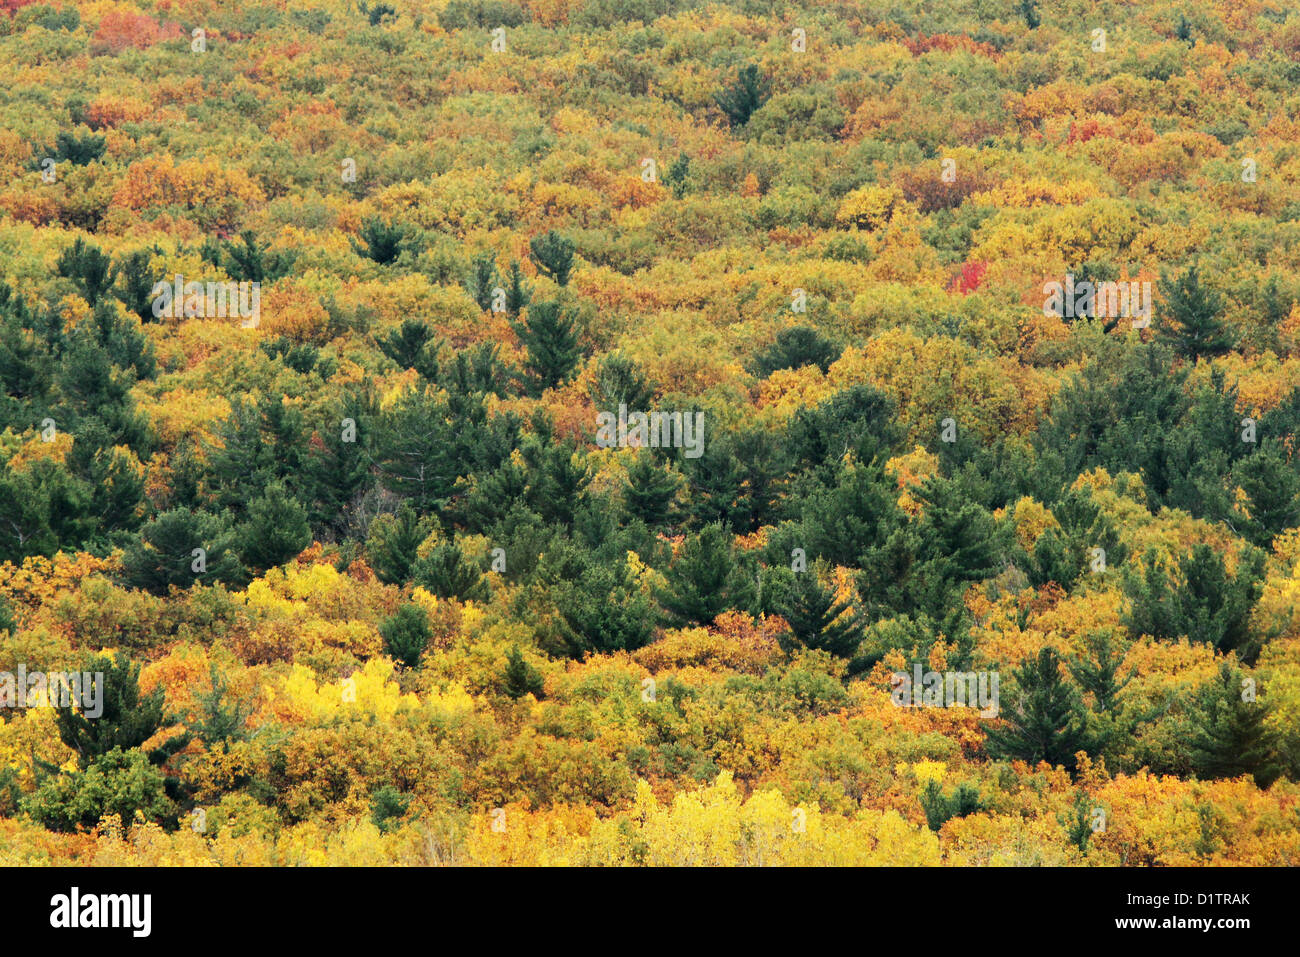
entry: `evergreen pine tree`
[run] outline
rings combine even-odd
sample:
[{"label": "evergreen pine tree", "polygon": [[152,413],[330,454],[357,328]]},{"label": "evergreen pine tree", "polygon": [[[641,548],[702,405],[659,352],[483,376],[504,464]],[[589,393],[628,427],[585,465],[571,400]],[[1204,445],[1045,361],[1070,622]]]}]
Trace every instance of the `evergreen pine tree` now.
[{"label": "evergreen pine tree", "polygon": [[385,651],[389,656],[410,668],[417,668],[422,655],[432,637],[432,633],[424,607],[412,603],[407,603],[399,606],[395,613],[379,625],[379,631],[384,643]]},{"label": "evergreen pine tree", "polygon": [[56,711],[55,721],[61,742],[76,753],[80,768],[87,768],[96,758],[117,748],[128,750],[139,747],[152,737],[164,724],[164,689],[159,685],[146,695],[142,695],[139,686],[140,665],[124,655],[101,655],[83,665],[82,672],[102,676],[97,682],[102,710],[98,717],[88,717],[82,708],[61,708]]},{"label": "evergreen pine tree", "polygon": [[1191,359],[1222,355],[1231,350],[1236,339],[1228,325],[1220,318],[1223,310],[1223,299],[1216,291],[1201,285],[1198,269],[1193,265],[1175,281],[1167,277],[1161,281],[1160,287],[1165,299],[1167,320],[1162,326],[1164,333],[1179,354]]},{"label": "evergreen pine tree", "polygon": [[135,321],[121,316],[118,311],[106,301],[101,301],[93,311],[90,323],[85,324],[86,338],[98,345],[113,366],[135,379],[150,379],[156,374],[156,360],[152,343]]},{"label": "evergreen pine tree", "polygon": [[807,494],[801,510],[805,547],[809,555],[825,558],[833,564],[849,567],[859,567],[866,556],[884,543],[891,532],[903,518],[897,506],[896,483],[886,473],[882,462],[874,461],[869,463],[845,462],[838,467],[831,486],[815,489]]},{"label": "evergreen pine tree", "polygon": [[1071,675],[1083,692],[1093,696],[1093,710],[1099,712],[1112,712],[1116,709],[1118,696],[1131,678],[1120,680],[1118,674],[1124,659],[1123,651],[1116,646],[1113,635],[1105,631],[1090,632],[1084,639],[1088,654],[1071,662],[1070,668]]},{"label": "evergreen pine tree", "polygon": [[938,781],[929,780],[920,795],[919,800],[926,817],[927,824],[933,832],[939,832],[945,823],[954,818],[963,817],[984,809],[978,788],[965,782],[960,784],[949,793],[945,793]]},{"label": "evergreen pine tree", "polygon": [[377,516],[371,523],[366,543],[367,561],[381,581],[391,584],[405,584],[413,578],[418,546],[427,538],[432,528],[432,520],[421,518],[409,503],[403,502],[395,513]]},{"label": "evergreen pine tree", "polygon": [[262,494],[249,505],[247,519],[239,529],[241,544],[240,555],[245,565],[258,572],[280,565],[297,555],[311,543],[312,538],[305,508],[289,494],[282,483],[272,482]]},{"label": "evergreen pine tree", "polygon": [[416,319],[405,319],[399,328],[392,330],[385,336],[377,340],[377,344],[383,353],[404,369],[414,369],[427,380],[435,383],[439,377],[439,365],[437,357],[439,346],[433,331],[426,322]]},{"label": "evergreen pine tree", "polygon": [[304,479],[304,464],[308,454],[308,434],[301,409],[275,396],[266,395],[250,402],[237,396],[231,403],[231,415],[217,428],[220,444],[210,451],[207,482],[215,489],[216,504],[243,513],[250,501],[262,495],[268,485],[278,479],[294,490]]},{"label": "evergreen pine tree", "polygon": [[379,411],[376,397],[366,389],[345,394],[334,415],[312,436],[304,468],[305,488],[309,490],[309,518],[313,528],[325,528],[341,535],[350,524],[352,504],[370,483],[370,448],[371,426]]},{"label": "evergreen pine tree", "polygon": [[491,311],[494,289],[501,283],[494,255],[489,251],[478,255],[471,263],[471,275],[466,287],[471,296],[482,311]]},{"label": "evergreen pine tree", "polygon": [[81,136],[69,130],[61,130],[56,135],[54,146],[33,143],[33,161],[36,168],[40,168],[41,161],[48,157],[58,162],[69,162],[75,165],[84,166],[102,157],[107,145],[107,137],[89,132]]},{"label": "evergreen pine tree", "polygon": [[513,699],[518,699],[529,693],[540,700],[544,683],[542,674],[524,659],[517,643],[507,654],[507,666],[504,673],[506,694]]},{"label": "evergreen pine tree", "polygon": [[779,331],[774,342],[757,356],[755,363],[756,373],[765,378],[782,369],[797,369],[810,365],[817,366],[824,374],[839,357],[842,351],[811,326],[797,326]]},{"label": "evergreen pine tree", "polygon": [[[387,834],[400,825],[401,820],[406,814],[411,802],[411,795],[406,795],[391,784],[386,784],[373,792],[371,802],[371,821],[380,832]],[[395,12],[381,3],[377,8],[370,10],[372,20],[376,12],[390,16]]]},{"label": "evergreen pine tree", "polygon": [[528,306],[531,299],[531,291],[524,279],[522,268],[518,261],[512,261],[505,287],[506,293],[506,306],[508,314],[513,317],[517,317],[524,308]]},{"label": "evergreen pine tree", "polygon": [[[0,428],[17,423],[17,417],[33,401],[48,393],[52,380],[52,357],[32,330],[34,321],[23,301],[13,297],[11,287],[0,283]],[[7,421],[4,412],[7,403],[14,407],[14,417]]]},{"label": "evergreen pine tree", "polygon": [[237,701],[231,702],[228,696],[228,684],[216,664],[212,663],[210,667],[210,691],[196,693],[195,698],[198,705],[198,712],[187,721],[201,741],[210,747],[220,744],[224,752],[228,752],[231,742],[242,740],[246,734],[246,722],[251,712],[251,707]]},{"label": "evergreen pine tree", "polygon": [[469,494],[464,499],[456,513],[457,520],[472,534],[482,533],[504,519],[515,507],[528,508],[524,503],[529,491],[528,470],[524,465],[508,460],[501,468],[478,478]]},{"label": "evergreen pine tree", "polygon": [[623,490],[624,507],[631,516],[642,521],[651,528],[661,528],[669,522],[679,484],[672,472],[655,464],[653,454],[643,449],[633,460],[629,467]]},{"label": "evergreen pine tree", "polygon": [[407,500],[422,514],[436,513],[446,507],[456,488],[457,479],[471,470],[471,463],[465,460],[471,448],[491,438],[490,429],[486,428],[486,411],[479,400],[468,399],[453,408],[449,401],[427,389],[416,389],[404,395],[380,420],[375,445],[375,461],[381,481],[390,490]]},{"label": "evergreen pine tree", "polygon": [[[197,583],[221,582],[239,584],[246,580],[246,572],[237,557],[236,539],[226,515],[217,515],[182,507],[161,514],[142,528],[138,537],[129,543],[123,555],[123,577],[128,585],[162,595],[173,585],[183,589]],[[201,555],[195,555],[195,549],[204,549]]]},{"label": "evergreen pine tree", "polygon": [[156,321],[153,311],[153,291],[159,279],[150,266],[151,258],[148,250],[140,250],[124,256],[117,266],[117,273],[120,283],[116,295],[129,311],[138,316],[141,322]]},{"label": "evergreen pine tree", "polygon": [[1095,548],[1100,548],[1104,554],[1107,569],[1117,566],[1126,558],[1127,551],[1113,525],[1090,495],[1083,491],[1070,489],[1052,509],[1059,526],[1049,527],[1040,535],[1029,557],[1028,571],[1030,583],[1037,586],[1053,581],[1068,587],[1090,570]]},{"label": "evergreen pine tree", "polygon": [[288,274],[293,264],[293,256],[286,254],[269,254],[270,242],[258,242],[255,232],[247,230],[240,234],[240,243],[226,241],[221,244],[221,264],[229,276],[237,282],[271,282]]},{"label": "evergreen pine tree", "polygon": [[529,305],[526,323],[516,323],[516,330],[528,353],[526,364],[536,381],[538,395],[546,389],[555,387],[567,381],[581,357],[578,341],[578,332],[570,313],[557,302],[549,301]]},{"label": "evergreen pine tree", "polygon": [[509,394],[510,373],[500,358],[498,343],[482,342],[469,349],[457,352],[448,372],[441,377],[440,385],[450,391],[457,391],[464,395],[491,393],[504,398]]},{"label": "evergreen pine tree", "polygon": [[817,562],[806,571],[794,575],[794,583],[776,609],[789,625],[789,631],[778,636],[778,642],[788,656],[801,648],[824,650],[837,657],[847,659],[854,656],[863,638],[864,626],[855,611],[851,613],[849,601],[837,601],[832,590],[822,585],[819,579],[828,572],[825,562]]},{"label": "evergreen pine tree", "polygon": [[1089,748],[1084,711],[1077,688],[1063,678],[1060,671],[1060,661],[1054,649],[1043,647],[1036,656],[1025,661],[1015,672],[1016,698],[1011,707],[1001,707],[1001,716],[1006,722],[1006,726],[989,728],[986,747],[994,757],[1023,760],[1032,766],[1043,760],[1072,771],[1076,763],[1075,754]]},{"label": "evergreen pine tree", "polygon": [[1089,842],[1093,834],[1093,801],[1089,800],[1085,791],[1076,791],[1068,816],[1058,812],[1057,818],[1072,844],[1082,853],[1086,853]]},{"label": "evergreen pine tree", "polygon": [[85,242],[82,237],[77,237],[73,244],[62,252],[56,262],[56,270],[59,275],[74,280],[82,297],[92,308],[111,290],[116,278],[116,270],[112,265],[109,257],[96,247]]},{"label": "evergreen pine tree", "polygon": [[718,615],[729,608],[746,606],[749,595],[746,589],[747,583],[738,569],[731,533],[718,522],[705,527],[700,533],[687,539],[665,573],[666,587],[656,595],[665,612],[668,622],[675,625],[696,624],[711,624]]},{"label": "evergreen pine tree", "polygon": [[424,558],[418,560],[413,571],[415,582],[440,598],[456,598],[463,601],[486,601],[489,595],[488,584],[481,571],[475,564],[466,558],[458,545],[450,542],[443,542],[434,546]]},{"label": "evergreen pine tree", "polygon": [[1148,552],[1144,559],[1145,570],[1141,576],[1131,571],[1125,578],[1125,590],[1130,604],[1123,623],[1132,636],[1147,635],[1164,640],[1174,640],[1186,636],[1190,641],[1207,643],[1221,651],[1240,649],[1249,658],[1254,649],[1249,646],[1249,615],[1261,591],[1265,557],[1259,549],[1247,545],[1238,561],[1235,576],[1229,577],[1222,556],[1210,545],[1202,543],[1194,546],[1191,554],[1170,573],[1162,569],[1154,552]]},{"label": "evergreen pine tree", "polygon": [[970,583],[983,581],[996,575],[1007,546],[1009,527],[1000,524],[987,509],[963,497],[957,482],[933,477],[921,485],[919,495],[925,503],[920,519],[909,525],[884,525],[888,537],[858,561],[869,584],[863,594],[872,599],[884,598],[892,613],[923,614],[939,623],[965,611],[961,596]]},{"label": "evergreen pine tree", "polygon": [[1239,507],[1232,516],[1232,523],[1246,539],[1261,548],[1269,549],[1274,538],[1283,531],[1300,525],[1300,478],[1288,462],[1283,451],[1275,442],[1266,440],[1257,452],[1241,460],[1233,470],[1234,484],[1245,492],[1246,504],[1244,512]]},{"label": "evergreen pine tree", "polygon": [[368,258],[381,265],[387,265],[395,261],[401,252],[405,239],[405,231],[400,224],[386,222],[378,218],[369,218],[363,222],[359,231],[360,243],[354,239],[350,242],[357,255]]},{"label": "evergreen pine tree", "polygon": [[734,443],[726,435],[715,435],[705,442],[701,456],[681,459],[681,469],[690,493],[684,497],[683,509],[693,528],[717,522],[732,528],[741,524],[744,511],[740,501],[744,493],[744,468],[735,453]]},{"label": "evergreen pine tree", "polygon": [[53,555],[60,547],[75,548],[96,529],[89,512],[92,493],[84,482],[69,474],[66,468],[51,459],[35,461],[24,470],[0,469],[0,560],[21,563],[24,558],[35,555]]},{"label": "evergreen pine tree", "polygon": [[681,152],[664,173],[663,182],[671,191],[676,199],[682,199],[690,189],[691,169],[690,158],[685,152]]},{"label": "evergreen pine tree", "polygon": [[1283,323],[1289,316],[1295,301],[1294,295],[1288,291],[1283,290],[1276,275],[1270,277],[1261,292],[1261,302],[1260,307],[1263,320],[1269,328],[1275,329]]},{"label": "evergreen pine tree", "polygon": [[573,525],[575,515],[583,508],[587,500],[586,489],[592,477],[583,457],[571,446],[565,443],[548,444],[544,447],[534,443],[525,445],[524,453],[530,464],[530,485],[526,503],[548,523],[569,528]]},{"label": "evergreen pine tree", "polygon": [[595,374],[589,384],[587,390],[597,412],[609,412],[617,416],[620,404],[625,405],[628,411],[648,411],[655,395],[655,386],[645,374],[639,363],[615,351],[604,356],[596,365]]},{"label": "evergreen pine tree", "polygon": [[895,403],[885,394],[870,386],[856,385],[835,394],[814,407],[797,410],[786,435],[792,460],[802,463],[825,485],[836,484],[845,465],[844,458],[850,452],[858,463],[872,463],[878,458],[882,466],[901,442],[903,436]]},{"label": "evergreen pine tree", "polygon": [[649,599],[635,580],[625,561],[605,561],[579,562],[582,570],[576,575],[556,571],[548,555],[538,574],[560,579],[551,585],[552,597],[563,621],[564,652],[576,658],[588,652],[606,653],[635,650],[649,643],[654,633],[654,620]]},{"label": "evergreen pine tree", "polygon": [[716,99],[717,104],[727,118],[732,127],[744,126],[755,112],[767,101],[771,92],[771,80],[762,74],[756,65],[748,64],[740,69],[734,82],[720,93]]},{"label": "evergreen pine tree", "polygon": [[533,238],[530,242],[530,247],[534,261],[540,271],[561,286],[567,285],[572,268],[575,249],[574,243],[554,230],[550,230],[546,233]]},{"label": "evergreen pine tree", "polygon": [[1230,778],[1251,774],[1260,788],[1268,788],[1279,775],[1276,737],[1268,725],[1269,706],[1257,696],[1247,694],[1242,671],[1224,661],[1217,675],[1198,690],[1189,711],[1189,744],[1191,764],[1196,775],[1204,779]]},{"label": "evergreen pine tree", "polygon": [[1261,351],[1268,350],[1278,354],[1284,351],[1279,338],[1282,324],[1289,316],[1295,300],[1294,294],[1288,289],[1283,289],[1276,275],[1272,275],[1260,289],[1256,297],[1255,305],[1260,315],[1260,321],[1252,330],[1254,342]]},{"label": "evergreen pine tree", "polygon": [[140,472],[138,463],[130,452],[113,445],[106,427],[96,419],[82,424],[67,461],[70,468],[85,481],[91,495],[88,512],[95,517],[96,531],[102,539],[119,530],[132,530],[139,526],[141,506],[145,499],[145,478]]}]

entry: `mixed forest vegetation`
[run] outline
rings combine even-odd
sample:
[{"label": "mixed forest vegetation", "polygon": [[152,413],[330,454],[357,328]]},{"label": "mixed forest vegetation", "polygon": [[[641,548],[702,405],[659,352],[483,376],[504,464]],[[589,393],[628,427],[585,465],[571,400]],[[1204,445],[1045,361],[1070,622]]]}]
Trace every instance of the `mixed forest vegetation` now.
[{"label": "mixed forest vegetation", "polygon": [[[0,671],[103,673],[102,715],[37,704],[0,710],[0,862],[7,864],[1300,864],[1300,11],[1284,0],[1166,2],[539,0],[0,2]],[[998,713],[896,700],[895,672],[999,676]],[[1151,289],[1151,319],[1046,310],[1046,286],[1067,281]],[[658,411],[703,425],[697,448],[597,440],[599,416]],[[256,295],[215,315],[208,286]]]}]

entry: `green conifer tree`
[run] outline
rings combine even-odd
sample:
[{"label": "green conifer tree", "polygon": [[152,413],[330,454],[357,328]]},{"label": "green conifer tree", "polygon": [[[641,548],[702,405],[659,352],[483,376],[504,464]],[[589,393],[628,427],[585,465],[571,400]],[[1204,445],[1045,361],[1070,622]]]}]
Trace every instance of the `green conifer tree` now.
[{"label": "green conifer tree", "polygon": [[1062,676],[1060,659],[1053,649],[1044,647],[1015,671],[1015,695],[1008,708],[1004,695],[999,714],[1005,721],[1005,727],[992,727],[988,730],[986,747],[993,757],[1022,760],[1033,766],[1042,760],[1072,771],[1076,765],[1075,753],[1089,749],[1084,709],[1077,689]]},{"label": "green conifer tree", "polygon": [[656,464],[652,454],[643,449],[633,460],[629,467],[623,490],[624,507],[632,517],[640,520],[652,528],[659,528],[668,523],[673,511],[673,503],[678,491],[679,483],[671,471]]},{"label": "green conifer tree", "polygon": [[1216,676],[1198,689],[1188,714],[1188,742],[1192,767],[1195,774],[1203,779],[1232,778],[1249,773],[1260,788],[1268,788],[1280,774],[1276,738],[1268,722],[1270,707],[1262,696],[1252,693],[1244,672],[1227,662],[1223,662]]},{"label": "green conifer tree", "polygon": [[1160,326],[1178,354],[1191,359],[1223,355],[1232,349],[1236,336],[1221,316],[1223,309],[1223,299],[1216,291],[1201,284],[1198,267],[1192,266],[1175,280],[1165,276],[1159,287],[1165,299],[1166,321]]},{"label": "green conifer tree", "polygon": [[258,572],[282,564],[297,555],[311,543],[312,538],[306,510],[286,489],[281,482],[273,482],[249,506],[246,520],[239,529],[240,555],[245,565]]},{"label": "green conifer tree", "polygon": [[540,271],[561,286],[566,286],[572,270],[575,244],[553,229],[530,240],[530,247],[534,261]]},{"label": "green conifer tree", "polygon": [[745,607],[750,597],[747,579],[738,567],[731,533],[719,522],[704,527],[699,534],[688,538],[665,573],[666,585],[657,595],[669,623],[677,625],[694,624],[711,624],[718,615],[729,608]]},{"label": "green conifer tree", "polygon": [[489,594],[488,584],[480,569],[468,559],[455,543],[443,542],[434,546],[425,557],[417,561],[413,572],[416,583],[424,587],[440,598],[455,598],[465,601],[486,601]]},{"label": "green conifer tree", "polygon": [[717,96],[716,101],[732,127],[740,127],[745,125],[753,114],[765,103],[771,94],[771,80],[763,74],[755,64],[747,64],[740,69],[735,80]]},{"label": "green conifer tree", "polygon": [[801,649],[824,650],[837,657],[847,659],[854,657],[863,638],[864,624],[846,601],[836,601],[834,592],[819,580],[830,572],[828,564],[818,561],[806,571],[794,574],[792,585],[775,609],[787,622],[790,629],[777,637],[778,642],[787,655]]},{"label": "green conifer tree", "polygon": [[526,367],[533,374],[536,393],[558,386],[567,381],[581,358],[578,331],[570,312],[556,301],[534,303],[529,306],[526,322],[516,324],[516,330],[527,351]]},{"label": "green conifer tree", "polygon": [[416,668],[432,636],[425,608],[413,603],[408,603],[399,606],[395,613],[380,624],[379,628],[386,654],[410,668]]},{"label": "green conifer tree", "polygon": [[431,519],[422,519],[409,503],[403,501],[396,513],[377,516],[371,523],[366,543],[367,561],[381,581],[391,584],[405,584],[413,578],[418,546],[427,538],[432,528]]},{"label": "green conifer tree", "polygon": [[506,694],[513,699],[518,699],[529,693],[540,700],[544,683],[541,673],[524,659],[519,647],[516,643],[507,654],[507,665],[504,673]]}]

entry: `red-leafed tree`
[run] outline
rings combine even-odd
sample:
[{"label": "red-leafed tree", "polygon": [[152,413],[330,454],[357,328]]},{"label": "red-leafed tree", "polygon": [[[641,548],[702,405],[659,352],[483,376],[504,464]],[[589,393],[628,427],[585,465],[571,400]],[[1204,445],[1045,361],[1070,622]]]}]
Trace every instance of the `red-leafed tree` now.
[{"label": "red-leafed tree", "polygon": [[964,295],[977,291],[981,286],[989,264],[981,261],[963,263],[961,271],[953,280],[952,289]]}]

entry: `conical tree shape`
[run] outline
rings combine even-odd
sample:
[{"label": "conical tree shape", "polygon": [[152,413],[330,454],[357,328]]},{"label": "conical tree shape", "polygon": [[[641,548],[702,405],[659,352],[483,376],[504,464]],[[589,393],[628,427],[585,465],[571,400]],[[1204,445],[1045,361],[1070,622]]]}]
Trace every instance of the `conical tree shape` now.
[{"label": "conical tree shape", "polygon": [[1197,267],[1192,266],[1176,280],[1164,279],[1160,284],[1165,300],[1166,321],[1161,325],[1164,333],[1181,355],[1192,359],[1222,355],[1231,350],[1235,341],[1235,336],[1228,325],[1220,318],[1223,310],[1223,299],[1217,292],[1201,285]]},{"label": "conical tree shape", "polygon": [[576,326],[567,311],[557,302],[550,301],[530,304],[526,323],[517,325],[517,332],[527,350],[527,367],[535,377],[539,392],[560,385],[568,379],[581,357]]},{"label": "conical tree shape", "polygon": [[381,581],[391,584],[403,584],[411,580],[417,560],[417,548],[428,536],[432,527],[432,520],[421,518],[409,503],[403,503],[395,514],[380,515],[372,521],[366,543],[366,553],[369,564]]},{"label": "conical tree shape", "polygon": [[636,456],[628,470],[626,482],[623,488],[624,505],[630,515],[644,522],[652,528],[660,527],[668,522],[679,485],[670,471],[656,465],[651,454],[643,451]]},{"label": "conical tree shape", "polygon": [[385,650],[391,657],[412,668],[418,667],[422,655],[432,636],[425,609],[418,605],[410,603],[399,606],[393,615],[383,621],[379,627]]},{"label": "conical tree shape", "polygon": [[507,654],[507,666],[505,672],[506,693],[510,698],[517,699],[529,693],[540,699],[544,683],[541,673],[525,661],[517,644]]},{"label": "conical tree shape", "polygon": [[294,557],[311,543],[312,538],[305,508],[289,494],[280,482],[269,485],[264,494],[250,504],[247,521],[239,528],[240,554],[245,564],[258,571],[277,566]]},{"label": "conical tree shape", "polygon": [[533,238],[530,242],[530,247],[535,263],[540,271],[561,286],[567,285],[571,272],[575,247],[573,242],[552,229],[544,234]]},{"label": "conical tree shape", "polygon": [[1017,694],[1010,707],[1002,703],[1000,715],[1007,722],[1004,728],[993,727],[988,730],[986,747],[994,757],[1023,760],[1031,765],[1044,761],[1073,770],[1076,752],[1088,749],[1084,711],[1078,690],[1064,679],[1060,672],[1060,659],[1051,648],[1042,648],[1037,656],[1026,661],[1015,673]]},{"label": "conical tree shape", "polygon": [[116,748],[127,750],[139,747],[159,730],[164,720],[164,691],[160,685],[147,695],[141,695],[138,682],[140,666],[121,654],[113,657],[103,656],[90,660],[81,671],[102,676],[99,686],[101,713],[95,718],[88,717],[78,709],[58,709],[55,718],[60,740],[77,754],[79,766],[86,768],[98,757]]},{"label": "conical tree shape", "polygon": [[1189,715],[1190,732],[1189,741],[1192,769],[1201,778],[1233,778],[1250,773],[1260,788],[1267,788],[1279,775],[1275,738],[1267,723],[1269,708],[1262,699],[1248,692],[1244,673],[1225,662],[1214,679],[1199,689]]},{"label": "conical tree shape", "polygon": [[494,290],[500,283],[500,278],[496,267],[495,258],[490,251],[477,256],[472,264],[470,281],[468,285],[468,290],[481,310],[488,311],[492,308]]},{"label": "conical tree shape", "polygon": [[855,613],[849,613],[850,606],[847,601],[837,602],[833,591],[819,582],[819,575],[825,573],[827,566],[819,562],[805,572],[795,574],[793,586],[777,607],[778,612],[790,626],[790,630],[778,637],[778,642],[787,655],[800,648],[824,650],[840,658],[852,658],[862,640],[864,627]]},{"label": "conical tree shape", "polygon": [[1242,535],[1261,548],[1269,548],[1274,538],[1283,531],[1300,525],[1300,477],[1286,460],[1284,451],[1272,442],[1268,442],[1255,453],[1240,461],[1234,470],[1234,477],[1248,499],[1244,515],[1239,509],[1233,517],[1233,525],[1241,530]]},{"label": "conical tree shape", "polygon": [[488,585],[479,568],[466,558],[458,546],[450,542],[443,542],[433,547],[427,556],[417,562],[414,571],[415,581],[440,598],[455,598],[465,601],[485,601],[488,597]]},{"label": "conical tree shape", "polygon": [[742,592],[737,577],[737,567],[731,533],[720,524],[716,523],[703,528],[699,535],[688,539],[665,573],[668,585],[657,596],[669,622],[676,625],[695,624],[711,624],[720,613],[741,603],[737,599]]}]

